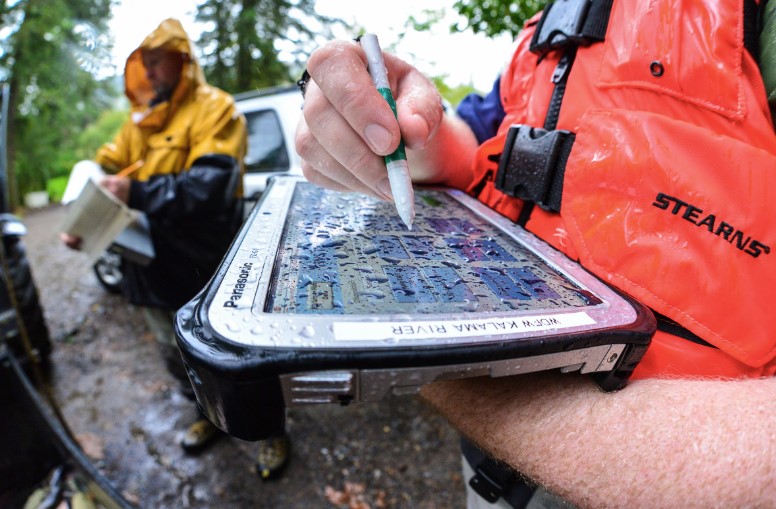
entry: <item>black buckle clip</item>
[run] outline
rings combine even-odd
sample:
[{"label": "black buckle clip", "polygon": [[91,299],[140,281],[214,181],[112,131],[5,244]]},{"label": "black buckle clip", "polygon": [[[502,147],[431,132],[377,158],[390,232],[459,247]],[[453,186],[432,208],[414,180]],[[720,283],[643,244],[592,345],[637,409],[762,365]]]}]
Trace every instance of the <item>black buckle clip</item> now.
[{"label": "black buckle clip", "polygon": [[530,45],[530,51],[536,54],[542,55],[554,50],[576,45],[587,44],[589,36],[584,31],[585,24],[592,0],[555,0],[546,6],[538,23]]},{"label": "black buckle clip", "polygon": [[509,130],[499,162],[499,166],[495,179],[495,187],[506,194],[524,200],[534,202],[542,208],[552,212],[559,212],[566,164],[575,136],[573,132],[562,130],[549,130],[522,125],[512,125]]},{"label": "black buckle clip", "polygon": [[504,492],[505,486],[508,480],[504,472],[498,470],[490,471],[488,463],[485,461],[475,467],[475,475],[469,479],[469,484],[473,490],[489,503],[495,503],[501,497]]}]

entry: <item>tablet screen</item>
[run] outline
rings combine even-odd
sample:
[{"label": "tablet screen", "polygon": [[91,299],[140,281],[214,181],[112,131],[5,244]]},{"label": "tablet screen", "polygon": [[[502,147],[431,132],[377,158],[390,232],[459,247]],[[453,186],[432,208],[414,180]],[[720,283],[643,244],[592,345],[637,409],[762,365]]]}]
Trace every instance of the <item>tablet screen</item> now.
[{"label": "tablet screen", "polygon": [[395,211],[394,204],[355,193],[331,193],[304,181],[296,185],[289,207],[271,279],[272,283],[264,311],[268,313],[354,315],[407,314],[450,314],[590,308],[603,303],[599,297],[564,275],[515,239],[444,191],[420,188],[415,191],[416,218],[412,230],[408,230]]}]

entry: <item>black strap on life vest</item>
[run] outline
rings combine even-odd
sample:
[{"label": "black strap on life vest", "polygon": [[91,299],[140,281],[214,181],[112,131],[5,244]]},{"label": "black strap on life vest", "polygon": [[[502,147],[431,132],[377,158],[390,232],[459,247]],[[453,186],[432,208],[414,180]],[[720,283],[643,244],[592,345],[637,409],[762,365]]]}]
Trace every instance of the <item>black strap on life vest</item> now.
[{"label": "black strap on life vest", "polygon": [[763,29],[763,22],[765,10],[768,0],[744,0],[743,9],[743,17],[744,29],[743,42],[745,48],[759,65],[760,45],[760,35]]},{"label": "black strap on life vest", "polygon": [[469,486],[481,497],[491,504],[501,500],[511,507],[517,509],[524,509],[532,498],[536,488],[523,479],[515,470],[503,463],[495,460],[484,453],[466,438],[461,438],[461,450],[464,457],[475,473],[468,481]]},{"label": "black strap on life vest", "polygon": [[681,338],[695,343],[699,345],[714,348],[716,347],[677,323],[664,315],[658,313],[653,310],[653,313],[657,321],[657,328],[658,330]]},{"label": "black strap on life vest", "polygon": [[559,212],[566,164],[574,139],[574,133],[556,128],[568,78],[579,46],[586,46],[604,40],[613,0],[556,0],[547,5],[538,23],[530,45],[530,51],[542,57],[551,51],[561,51],[561,56],[552,76],[553,92],[542,128],[520,125],[512,126],[509,131],[494,182],[496,188],[508,195],[522,199],[524,204],[516,223],[525,226],[535,205],[551,212]]},{"label": "black strap on life vest", "polygon": [[555,0],[546,6],[540,19],[530,45],[530,51],[539,55],[543,55],[551,51],[572,47],[584,46],[604,40],[613,0]]},{"label": "black strap on life vest", "polygon": [[553,93],[544,122],[544,129],[552,130],[556,127],[568,77],[575,59],[578,47],[604,41],[613,0],[556,0],[547,5],[538,23],[529,47],[530,51],[541,57],[552,51],[562,51],[561,57],[552,76],[554,87]]}]

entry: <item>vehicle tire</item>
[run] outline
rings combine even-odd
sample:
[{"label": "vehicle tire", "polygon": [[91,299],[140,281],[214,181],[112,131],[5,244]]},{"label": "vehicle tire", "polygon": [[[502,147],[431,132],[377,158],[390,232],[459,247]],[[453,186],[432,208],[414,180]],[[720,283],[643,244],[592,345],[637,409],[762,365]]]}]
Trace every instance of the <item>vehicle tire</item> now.
[{"label": "vehicle tire", "polygon": [[117,294],[121,292],[121,286],[124,275],[123,266],[123,259],[119,254],[109,249],[102,253],[93,266],[93,270],[100,284],[110,293]]},{"label": "vehicle tire", "polygon": [[[33,279],[25,249],[20,237],[16,236],[5,236],[3,240],[7,274],[2,274],[10,283],[16,298],[18,309],[18,317],[22,322],[28,336],[32,352],[42,364],[47,365],[52,348],[49,332],[40,302],[37,288]],[[11,349],[19,359],[27,359],[28,355],[21,336],[20,327],[17,321],[13,320],[6,323],[5,336]],[[12,300],[7,307],[13,312]],[[7,291],[7,287],[2,290]]]}]

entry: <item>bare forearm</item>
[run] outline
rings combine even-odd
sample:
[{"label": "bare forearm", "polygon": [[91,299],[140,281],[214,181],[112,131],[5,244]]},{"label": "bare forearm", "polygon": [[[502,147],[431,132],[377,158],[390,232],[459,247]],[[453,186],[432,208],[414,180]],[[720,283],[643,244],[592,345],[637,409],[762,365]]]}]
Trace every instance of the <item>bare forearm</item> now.
[{"label": "bare forearm", "polygon": [[433,383],[422,390],[423,397],[449,419],[451,424],[483,448],[557,494],[582,507],[768,507],[776,497],[776,379],[737,381],[644,380],[634,381],[617,393],[602,393],[588,378],[545,372],[537,375],[492,379],[474,379]]}]

